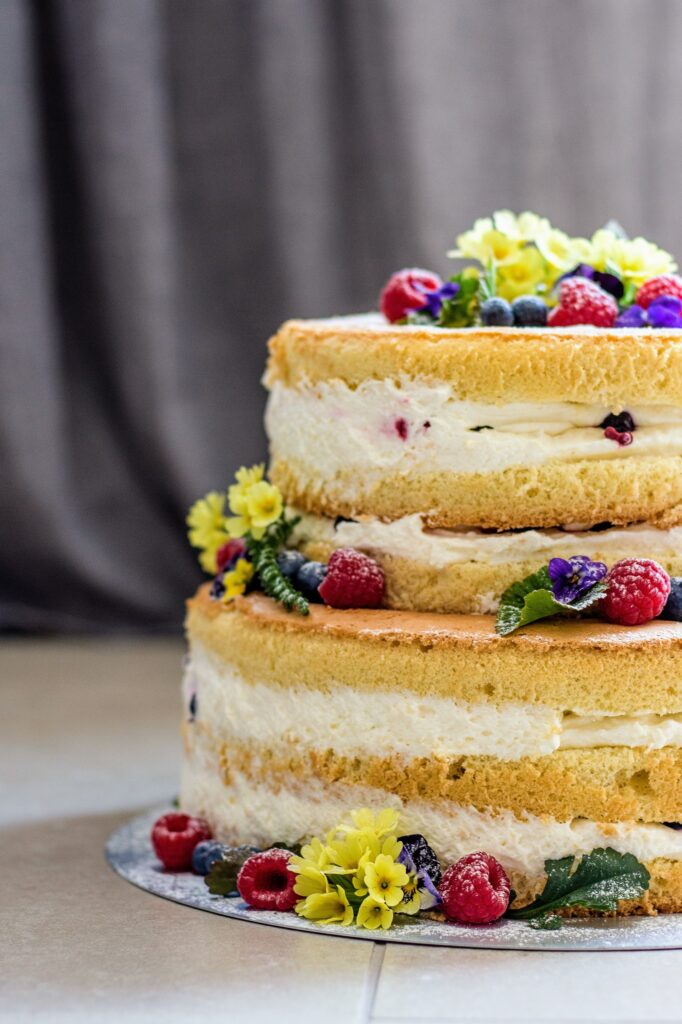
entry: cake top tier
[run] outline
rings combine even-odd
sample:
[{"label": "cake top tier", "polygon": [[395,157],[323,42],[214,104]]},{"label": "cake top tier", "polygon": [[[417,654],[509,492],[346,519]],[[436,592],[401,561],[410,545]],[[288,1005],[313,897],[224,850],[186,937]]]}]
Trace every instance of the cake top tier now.
[{"label": "cake top tier", "polygon": [[682,406],[682,329],[606,329],[585,325],[557,328],[474,327],[454,329],[418,324],[389,324],[381,313],[316,320],[288,320],[270,342],[270,357],[264,381],[269,388],[278,382],[288,386],[339,379],[353,388],[366,380],[410,377],[448,383],[458,399],[499,403],[520,401],[596,403],[621,409],[624,402]]}]

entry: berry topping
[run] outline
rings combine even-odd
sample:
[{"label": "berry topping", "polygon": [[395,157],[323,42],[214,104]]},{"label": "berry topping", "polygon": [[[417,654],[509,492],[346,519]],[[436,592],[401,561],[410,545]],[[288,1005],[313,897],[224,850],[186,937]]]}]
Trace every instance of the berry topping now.
[{"label": "berry topping", "polygon": [[495,297],[483,302],[480,308],[480,313],[481,323],[485,326],[512,326],[514,319],[511,304],[504,299]]},{"label": "berry topping", "polygon": [[326,577],[319,588],[319,592],[325,603],[336,608],[374,608],[380,605],[385,589],[384,573],[378,564],[370,557],[352,548],[341,548],[332,553],[328,564]]},{"label": "berry topping", "polygon": [[197,844],[192,854],[192,869],[195,874],[202,875],[206,875],[215,861],[222,859],[226,846],[221,842],[214,840],[204,840]]},{"label": "berry topping", "polygon": [[638,290],[635,297],[636,304],[646,310],[652,301],[663,296],[667,296],[682,299],[682,276],[675,274],[664,274],[653,278],[644,283]]},{"label": "berry topping", "polygon": [[296,875],[287,869],[291,852],[281,849],[272,849],[255,855],[247,860],[242,867],[237,878],[237,887],[240,895],[245,902],[254,908],[281,911],[292,911],[299,898],[294,891]]},{"label": "berry topping", "polygon": [[620,431],[612,426],[608,426],[604,431],[604,438],[611,440],[616,441],[618,445],[623,447],[632,444],[633,436],[631,432],[627,431]]},{"label": "berry topping", "polygon": [[600,603],[600,611],[609,621],[623,625],[637,625],[648,621],[660,615],[663,610],[671,590],[670,578],[665,570],[655,561],[646,559],[625,559],[616,563],[606,577],[607,591]]},{"label": "berry topping", "polygon": [[401,835],[399,839],[403,845],[403,850],[401,854],[405,853],[412,859],[416,872],[425,871],[435,886],[438,886],[441,880],[441,869],[437,856],[423,835],[419,834]]},{"label": "berry topping", "polygon": [[322,563],[315,561],[305,561],[296,573],[295,580],[295,584],[309,601],[321,601],[319,590],[320,585],[324,580],[327,574],[327,566]]},{"label": "berry topping", "polygon": [[549,314],[547,323],[551,326],[569,326],[585,324],[601,327],[613,327],[618,315],[618,305],[614,297],[587,278],[579,277],[572,277],[563,280],[560,286],[559,303]]},{"label": "berry topping", "polygon": [[282,574],[289,579],[294,579],[301,568],[306,562],[305,556],[298,551],[292,550],[286,550],[281,552],[277,556],[277,564]]},{"label": "berry topping", "polygon": [[443,909],[448,919],[463,923],[489,923],[501,917],[507,909],[510,899],[510,885],[509,880],[501,864],[493,857],[483,852],[476,852],[462,858],[445,871],[439,887]]},{"label": "berry topping", "polygon": [[619,432],[634,432],[636,428],[635,420],[629,412],[625,411],[618,414],[608,414],[599,426],[603,429],[612,427]]},{"label": "berry topping", "polygon": [[229,540],[219,548],[216,554],[216,562],[218,571],[228,570],[232,568],[238,559],[244,555],[246,550],[246,545],[242,538]]},{"label": "berry topping", "polygon": [[380,309],[388,321],[394,323],[404,319],[410,312],[418,310],[424,307],[426,303],[426,293],[440,288],[442,282],[439,276],[431,272],[416,268],[402,270],[393,274],[389,279],[381,293],[380,300]]},{"label": "berry topping", "polygon": [[540,297],[532,295],[527,295],[516,298],[511,305],[514,325],[520,327],[528,327],[543,326],[547,324],[548,308],[546,304]]},{"label": "berry topping", "polygon": [[398,435],[403,441],[407,439],[409,431],[409,426],[407,421],[404,417],[400,417],[395,420],[394,425],[395,430]]},{"label": "berry topping", "polygon": [[166,868],[178,871],[191,869],[193,852],[198,843],[212,838],[211,829],[205,820],[184,813],[172,812],[161,816],[152,827],[151,840],[156,855]]},{"label": "berry topping", "polygon": [[670,577],[670,593],[661,614],[661,618],[677,621],[682,621],[682,577]]}]

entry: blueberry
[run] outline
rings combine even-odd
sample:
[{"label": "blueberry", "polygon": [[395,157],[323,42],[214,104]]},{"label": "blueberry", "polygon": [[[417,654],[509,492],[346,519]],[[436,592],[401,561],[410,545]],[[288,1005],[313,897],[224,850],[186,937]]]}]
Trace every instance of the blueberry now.
[{"label": "blueberry", "polygon": [[196,875],[206,875],[215,861],[222,859],[223,855],[227,848],[225,845],[215,840],[206,840],[198,843],[193,852],[192,857],[192,869]]},{"label": "blueberry", "polygon": [[307,561],[301,566],[296,575],[295,582],[298,587],[307,599],[313,601],[321,601],[318,592],[318,588],[324,579],[327,573],[327,566],[319,562],[313,561]]},{"label": "blueberry", "polygon": [[424,870],[429,876],[435,887],[441,882],[441,869],[437,856],[422,834],[411,834],[399,837],[404,849],[411,857],[417,870]]},{"label": "blueberry", "polygon": [[671,591],[663,610],[661,614],[661,618],[677,621],[682,621],[682,577],[671,577]]},{"label": "blueberry", "polygon": [[294,579],[296,575],[306,561],[305,556],[298,551],[292,550],[284,550],[277,557],[277,563],[282,575],[290,579]]},{"label": "blueberry", "polygon": [[188,710],[189,712],[189,721],[194,722],[196,718],[197,708],[197,696],[196,692],[193,692],[189,700]]},{"label": "blueberry", "polygon": [[608,414],[601,423],[600,426],[603,430],[611,426],[617,431],[621,433],[626,432],[631,433],[636,430],[636,425],[633,417],[629,412],[625,411],[618,414]]},{"label": "blueberry", "polygon": [[520,327],[526,327],[545,326],[547,322],[548,308],[546,304],[540,297],[532,295],[525,295],[517,298],[513,301],[511,306],[513,317],[514,325]]},{"label": "blueberry", "polygon": [[667,822],[662,823],[667,827],[668,827],[674,830],[682,830],[682,823]]},{"label": "blueberry", "polygon": [[210,591],[210,597],[214,600],[220,600],[224,594],[226,589],[223,581],[224,579],[225,571],[221,571],[216,575],[211,584]]},{"label": "blueberry", "polygon": [[511,306],[506,300],[499,298],[489,298],[481,305],[480,312],[481,321],[484,326],[511,326],[514,319]]}]

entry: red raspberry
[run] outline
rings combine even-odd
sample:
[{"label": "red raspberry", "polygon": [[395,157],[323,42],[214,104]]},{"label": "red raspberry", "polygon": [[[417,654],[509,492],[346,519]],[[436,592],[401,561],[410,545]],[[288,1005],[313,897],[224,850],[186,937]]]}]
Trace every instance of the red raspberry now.
[{"label": "red raspberry", "polygon": [[177,871],[190,870],[192,861],[192,853],[199,842],[213,838],[209,824],[205,820],[183,813],[171,812],[160,817],[153,826],[151,833],[151,841],[156,855],[166,868]]},{"label": "red raspberry", "polygon": [[605,595],[600,602],[600,611],[609,621],[623,625],[636,625],[649,621],[662,613],[671,589],[670,576],[657,562],[647,559],[624,559],[615,564],[605,578],[608,588]]},{"label": "red raspberry", "polygon": [[410,311],[421,308],[425,305],[424,291],[416,286],[420,285],[425,291],[433,291],[439,288],[442,282],[439,276],[431,272],[416,268],[402,270],[393,274],[384,287],[380,296],[380,309],[388,321],[394,323],[405,318]]},{"label": "red raspberry", "polygon": [[568,326],[586,324],[601,327],[612,327],[618,315],[618,305],[614,297],[587,278],[573,277],[564,280],[560,286],[560,302],[550,313],[547,320],[549,326]]},{"label": "red raspberry", "polygon": [[377,563],[368,556],[352,548],[342,548],[337,550],[330,556],[326,576],[318,588],[318,592],[326,604],[335,608],[374,608],[380,605],[385,590],[385,579],[383,571]]},{"label": "red raspberry", "polygon": [[629,431],[618,431],[615,427],[610,425],[605,428],[604,433],[604,437],[607,439],[616,441],[618,445],[622,447],[629,446],[633,441],[633,434]]},{"label": "red raspberry", "polygon": [[462,858],[445,871],[439,887],[444,912],[449,920],[465,923],[485,924],[497,920],[506,912],[510,899],[510,883],[505,871],[499,862],[493,857],[483,852],[476,852]]},{"label": "red raspberry", "polygon": [[664,296],[671,296],[682,299],[682,276],[675,274],[665,274],[653,278],[644,283],[637,292],[635,298],[635,303],[646,309],[654,299]]},{"label": "red raspberry", "polygon": [[222,545],[218,550],[216,554],[216,563],[218,572],[220,572],[235,562],[239,557],[243,556],[246,550],[245,542],[241,539],[231,539]]},{"label": "red raspberry", "polygon": [[296,875],[287,869],[291,852],[281,849],[272,849],[255,855],[247,860],[242,867],[237,878],[237,886],[239,893],[246,903],[257,909],[284,911],[292,910],[299,898],[294,891]]}]

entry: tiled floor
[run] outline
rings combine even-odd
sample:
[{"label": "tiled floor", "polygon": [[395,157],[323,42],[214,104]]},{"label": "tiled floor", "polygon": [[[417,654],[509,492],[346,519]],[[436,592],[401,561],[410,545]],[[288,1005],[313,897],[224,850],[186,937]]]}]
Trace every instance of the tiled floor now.
[{"label": "tiled floor", "polygon": [[0,1021],[186,1022],[334,1022],[487,1021],[668,1021],[681,1019],[682,952],[583,954],[542,954],[394,946],[295,933],[232,921],[178,906],[134,889],[109,870],[101,852],[108,832],[141,807],[166,800],[175,791],[178,754],[177,721],[181,644],[156,641],[78,643],[7,641],[0,647],[0,857]]}]

